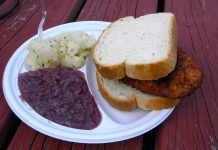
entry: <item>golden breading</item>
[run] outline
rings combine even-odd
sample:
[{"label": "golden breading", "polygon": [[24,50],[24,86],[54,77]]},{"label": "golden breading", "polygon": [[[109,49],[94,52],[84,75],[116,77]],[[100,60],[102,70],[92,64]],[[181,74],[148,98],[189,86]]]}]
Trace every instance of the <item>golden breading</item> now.
[{"label": "golden breading", "polygon": [[133,79],[127,77],[121,80],[122,82],[135,88],[141,91],[142,92],[148,93],[162,97],[175,99],[184,97],[185,96],[189,95],[200,86],[202,79],[202,73],[199,67],[193,59],[182,51],[178,49],[177,56],[177,62],[175,70],[166,77],[153,81],[144,81]]}]

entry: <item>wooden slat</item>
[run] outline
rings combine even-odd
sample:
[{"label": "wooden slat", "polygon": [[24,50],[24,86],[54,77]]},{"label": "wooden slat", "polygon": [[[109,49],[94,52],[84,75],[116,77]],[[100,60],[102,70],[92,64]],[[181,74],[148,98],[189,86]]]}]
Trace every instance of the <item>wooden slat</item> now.
[{"label": "wooden slat", "polygon": [[142,138],[143,140],[142,136],[138,136],[138,137],[131,139],[130,139],[126,141],[125,150],[132,150],[133,148],[137,150],[142,149],[142,142],[143,142]]},{"label": "wooden slat", "polygon": [[84,7],[79,15],[77,19],[77,21],[91,20],[106,21],[114,21],[119,18],[121,17],[130,16],[136,16],[136,17],[150,13],[152,13],[156,12],[157,8],[157,0],[121,0],[123,1],[117,0],[112,0],[114,1],[106,0],[87,0],[87,1]]},{"label": "wooden slat", "polygon": [[158,0],[138,0],[137,3],[136,9],[135,12],[135,17],[139,17],[139,16],[152,13],[156,13],[157,11]]},{"label": "wooden slat", "polygon": [[[0,22],[0,78],[0,82],[2,86],[2,79],[4,69],[8,60],[15,50],[24,42],[29,38],[35,34],[36,34],[38,25],[41,17],[40,6],[40,1],[32,0],[22,0],[18,8],[11,14],[6,18]],[[53,1],[55,0],[46,0],[47,10],[47,19],[45,24],[45,28],[47,28],[67,22],[71,17],[73,13],[77,14],[78,8],[82,3],[84,1],[78,0],[71,1],[67,0],[59,1],[60,0]],[[9,132],[14,130],[9,131],[8,129],[10,129],[17,124],[14,119],[15,117],[9,108],[5,101],[3,94],[2,87],[0,86],[0,137],[0,150],[4,144],[8,137]]]},{"label": "wooden slat", "polygon": [[86,144],[85,147],[86,150],[97,150],[98,146],[97,144]]},{"label": "wooden slat", "polygon": [[8,148],[9,150],[22,149],[30,149],[32,144],[34,140],[36,135],[36,131],[32,130],[32,129],[27,127],[25,124],[21,124],[18,130],[17,131],[13,141],[11,142]]},{"label": "wooden slat", "polygon": [[58,149],[60,141],[60,140],[50,137],[47,137],[43,146],[43,149],[49,150],[53,150]]},{"label": "wooden slat", "polygon": [[78,150],[97,150],[95,149],[102,150],[138,150],[142,148],[142,136],[140,136],[127,140],[119,142],[110,143],[104,144],[84,144],[68,142],[56,139],[45,135],[34,130],[28,126],[23,123],[21,123],[17,131],[8,148],[9,150],[24,149],[30,149],[34,150],[41,149],[52,149],[50,150],[57,149],[61,149],[65,150],[69,149]]},{"label": "wooden slat", "polygon": [[[1,116],[0,121],[4,121],[4,123],[0,124],[0,149],[4,149],[9,143],[10,142],[9,139],[13,136],[14,132],[16,132],[17,127],[19,124],[19,119],[14,115],[13,114],[10,110],[8,110],[6,111],[1,113]],[[6,104],[5,105],[6,107]],[[6,122],[8,123],[5,123]]]},{"label": "wooden slat", "polygon": [[179,0],[175,1],[171,0],[165,0],[165,10],[175,13],[177,19],[179,35],[179,46],[190,55],[192,55],[202,68],[204,75],[202,86],[192,95],[183,99],[176,109],[172,116],[165,122],[161,125],[158,131],[156,145],[158,150],[173,149],[218,149],[218,97],[217,99],[218,93],[218,58],[218,21],[217,17],[218,9],[217,11],[218,1],[209,1],[201,0],[197,1],[191,0]]},{"label": "wooden slat", "polygon": [[[157,6],[157,0],[125,0],[121,1],[117,0],[109,1],[111,0],[87,0],[79,15],[77,19],[77,21],[88,20],[97,20],[114,21],[120,17],[128,16],[131,15],[136,16],[143,15],[149,13],[156,12]],[[60,149],[65,149],[63,146],[66,146],[66,149],[81,150],[96,149],[100,150],[109,149],[107,150],[115,149],[122,150],[126,149],[137,150],[142,148],[142,142],[143,136],[139,136],[135,138],[124,141],[112,143],[104,144],[83,144],[67,142],[62,141],[53,139],[43,135],[33,130],[36,134],[35,138],[31,140],[33,141],[32,142],[29,146],[33,149],[41,148]],[[21,132],[17,132],[14,138],[10,144],[10,146],[14,144],[19,136],[20,137]],[[24,137],[20,142],[21,143],[15,143],[19,145],[20,145],[25,141]],[[23,128],[19,127],[18,131],[19,130],[26,130],[27,127]],[[28,138],[27,135],[25,138]],[[22,124],[21,126],[23,126],[23,122]]]},{"label": "wooden slat", "polygon": [[[46,136],[43,134],[39,134],[39,133],[35,131],[36,133],[36,135],[33,143],[32,144],[31,150],[32,149],[33,150],[37,150],[42,149],[46,140],[47,136]],[[11,144],[10,145],[10,146],[14,144],[12,143],[17,140],[12,140]],[[19,138],[19,134],[17,132],[16,134],[17,138]],[[17,145],[21,145],[19,144],[23,142],[21,142]],[[23,126],[23,123],[20,125]],[[20,130],[20,129],[21,128],[17,129]],[[32,129],[31,129],[32,131],[34,130]],[[13,138],[16,139],[16,137]],[[28,128],[30,127],[25,127]]]},{"label": "wooden slat", "polygon": [[71,150],[71,148],[73,144],[71,142],[61,141],[60,141],[58,149],[61,150]]}]

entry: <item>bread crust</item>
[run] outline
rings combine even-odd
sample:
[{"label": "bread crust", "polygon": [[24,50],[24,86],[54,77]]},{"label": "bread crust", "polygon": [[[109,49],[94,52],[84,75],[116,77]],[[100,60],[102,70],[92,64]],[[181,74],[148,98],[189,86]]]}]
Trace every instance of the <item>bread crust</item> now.
[{"label": "bread crust", "polygon": [[95,57],[93,57],[93,60],[97,69],[101,75],[105,78],[109,79],[110,80],[116,80],[124,78],[126,76],[125,65],[124,63],[116,64],[118,65],[109,66],[105,66],[101,64],[99,64],[97,60],[96,61]]},{"label": "bread crust", "polygon": [[174,107],[179,103],[179,99],[170,99],[166,98],[158,97],[147,98],[143,97],[143,94],[137,94],[133,92],[131,96],[127,99],[122,99],[115,97],[105,88],[103,83],[101,81],[101,75],[98,73],[96,73],[97,85],[98,83],[99,90],[104,99],[113,107],[119,110],[124,111],[131,111],[137,108],[137,107],[142,109],[145,110],[156,110],[167,109],[173,107]]},{"label": "bread crust", "polygon": [[169,108],[174,107],[178,104],[180,100],[179,99],[175,99],[159,98],[155,98],[147,99],[146,97],[146,99],[140,96],[141,95],[136,95],[136,99],[138,107],[145,110],[158,110],[165,109]]},{"label": "bread crust", "polygon": [[168,74],[174,70],[176,62],[176,58],[173,56],[177,53],[175,52],[171,52],[166,59],[158,62],[147,64],[128,64],[127,62],[125,66],[126,70],[126,76],[127,76],[134,79],[143,80],[156,80],[163,77],[167,76]]},{"label": "bread crust", "polygon": [[99,90],[101,94],[108,103],[113,107],[119,110],[124,111],[131,111],[135,109],[136,109],[137,105],[134,95],[133,95],[128,99],[120,99],[113,96],[109,93],[110,92],[106,90],[104,86],[100,80],[102,80],[99,78],[101,78],[99,73],[96,73],[97,85],[98,83]]},{"label": "bread crust", "polygon": [[[97,69],[103,77],[110,80],[114,80],[121,79],[126,76],[136,79],[141,80],[156,80],[158,79],[166,76],[174,70],[176,64],[177,58],[177,33],[176,20],[174,14],[171,18],[170,23],[170,27],[171,29],[169,33],[170,40],[169,45],[168,55],[163,59],[159,61],[153,63],[145,64],[131,64],[127,62],[129,61],[125,61],[119,64],[114,65],[106,66],[102,64],[97,59],[95,53],[95,49],[94,52],[93,59]],[[109,25],[109,27],[102,32],[104,33],[100,36],[99,40],[102,40],[101,37],[103,34],[107,34],[111,27],[111,25]],[[122,19],[129,18],[127,17],[114,21],[116,22],[120,21]]]}]

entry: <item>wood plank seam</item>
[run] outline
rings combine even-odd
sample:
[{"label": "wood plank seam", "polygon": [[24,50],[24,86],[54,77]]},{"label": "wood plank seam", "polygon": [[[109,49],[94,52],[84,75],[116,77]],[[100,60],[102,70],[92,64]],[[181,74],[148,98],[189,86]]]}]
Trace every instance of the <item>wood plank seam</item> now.
[{"label": "wood plank seam", "polygon": [[76,8],[72,16],[70,16],[68,20],[71,22],[76,21],[76,20],[79,15],[87,0],[79,0]]},{"label": "wood plank seam", "polygon": [[136,6],[134,14],[134,16],[137,16],[138,2],[139,0],[136,1]]},{"label": "wood plank seam", "polygon": [[30,145],[30,147],[31,149],[37,136],[37,132],[34,136],[34,137]]},{"label": "wood plank seam", "polygon": [[157,8],[157,12],[164,12],[165,0],[158,0]]}]

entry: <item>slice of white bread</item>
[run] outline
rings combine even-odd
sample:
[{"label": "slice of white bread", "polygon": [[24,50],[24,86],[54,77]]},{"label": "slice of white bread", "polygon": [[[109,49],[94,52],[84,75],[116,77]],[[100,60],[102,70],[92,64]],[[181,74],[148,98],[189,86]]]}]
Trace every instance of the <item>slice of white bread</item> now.
[{"label": "slice of white bread", "polygon": [[131,16],[120,19],[114,22],[105,29],[101,35],[94,49],[93,59],[98,71],[100,72],[103,77],[111,80],[120,79],[126,76],[137,79],[142,80],[156,80],[162,77],[167,76],[170,72],[174,70],[176,64],[177,58],[177,38],[176,21],[174,15],[171,13],[157,13],[155,14],[151,14],[135,18]]},{"label": "slice of white bread", "polygon": [[174,107],[179,103],[179,99],[173,99],[163,98],[158,96],[154,96],[149,94],[143,93],[123,83],[118,80],[110,80],[103,78],[97,71],[96,75],[98,86],[101,94],[108,103],[113,107],[119,110],[124,111],[130,111],[136,109],[137,107],[142,109],[145,110],[159,110]]}]

